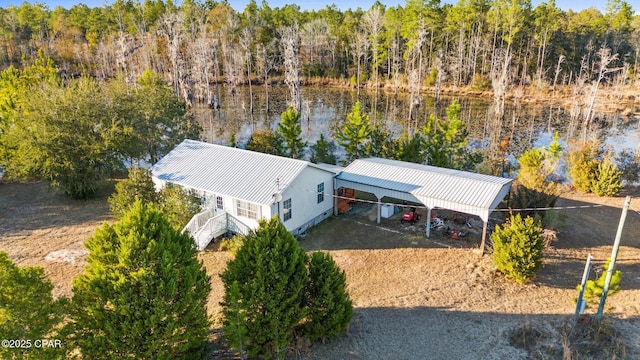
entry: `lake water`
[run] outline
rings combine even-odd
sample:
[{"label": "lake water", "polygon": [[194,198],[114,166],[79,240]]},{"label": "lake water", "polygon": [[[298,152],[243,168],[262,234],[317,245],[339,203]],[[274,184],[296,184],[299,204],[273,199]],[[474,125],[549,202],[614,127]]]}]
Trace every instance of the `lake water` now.
[{"label": "lake water", "polygon": [[[553,132],[558,131],[563,141],[580,136],[578,128],[571,129],[569,125],[569,111],[556,105],[552,106],[507,103],[503,123],[497,124],[494,120],[492,99],[473,97],[442,97],[439,105],[430,96],[422,96],[418,107],[414,108],[415,120],[409,121],[409,100],[406,94],[379,93],[377,99],[372,92],[361,91],[359,100],[355,91],[328,87],[302,87],[303,102],[301,120],[303,140],[312,146],[322,134],[328,139],[332,139],[356,101],[360,101],[364,110],[368,113],[372,122],[383,124],[397,136],[406,130],[411,131],[422,128],[429,116],[433,114],[442,119],[446,119],[446,108],[456,99],[462,106],[461,118],[468,126],[470,145],[481,148],[488,148],[497,142],[508,140],[512,158],[527,149],[546,145],[551,141]],[[224,87],[220,88],[220,109],[216,110],[203,106],[196,106],[193,110],[204,129],[203,140],[218,144],[229,144],[231,135],[235,134],[238,145],[243,147],[255,129],[270,127],[275,130],[280,119],[280,114],[287,109],[288,90],[285,86],[269,87],[270,111],[266,113],[264,85],[253,86],[254,113],[249,111],[250,100],[248,86],[240,87],[233,94]],[[627,148],[638,149],[640,138],[637,118],[624,118],[616,114],[596,113],[597,123],[590,136],[597,138],[617,151]]]}]

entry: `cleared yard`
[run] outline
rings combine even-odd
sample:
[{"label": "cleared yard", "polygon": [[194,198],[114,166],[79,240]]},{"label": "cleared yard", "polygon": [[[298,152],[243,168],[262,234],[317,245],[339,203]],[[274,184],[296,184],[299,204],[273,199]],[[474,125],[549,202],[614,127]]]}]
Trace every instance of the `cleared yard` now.
[{"label": "cleared yard", "polygon": [[[544,266],[533,284],[519,286],[496,275],[489,255],[480,256],[476,250],[480,240],[478,224],[473,222],[468,237],[463,240],[454,240],[437,233],[428,241],[424,236],[425,212],[417,225],[400,224],[399,213],[375,226],[375,209],[370,205],[357,204],[350,213],[328,220],[312,230],[300,242],[304,249],[329,251],[347,274],[350,293],[356,309],[348,334],[309,348],[301,344],[291,351],[299,357],[313,359],[523,359],[536,357],[510,344],[509,333],[527,323],[546,334],[538,339],[546,354],[552,358],[562,358],[559,324],[571,318],[574,310],[575,286],[579,283],[587,254],[592,253],[598,266],[609,256],[624,197],[604,198],[570,192],[563,195],[557,206],[601,204],[605,206],[562,211],[566,216],[557,240],[545,255]],[[0,188],[0,250],[6,251],[18,265],[42,266],[54,283],[56,296],[71,296],[71,280],[82,271],[85,257],[83,243],[103,221],[113,222],[106,203],[106,195],[91,201],[75,201],[51,192],[43,184],[15,184],[1,183]],[[628,216],[617,265],[623,274],[622,291],[607,300],[606,317],[619,329],[626,346],[625,358],[640,358],[640,214],[631,210]],[[218,276],[230,258],[228,253],[214,251],[215,243],[199,255],[212,278],[213,291],[210,296],[209,309],[218,327],[223,287]],[[223,349],[213,349],[210,358],[235,358]],[[212,332],[212,341],[219,344],[219,328]],[[640,210],[640,200],[632,200],[632,207]]]}]

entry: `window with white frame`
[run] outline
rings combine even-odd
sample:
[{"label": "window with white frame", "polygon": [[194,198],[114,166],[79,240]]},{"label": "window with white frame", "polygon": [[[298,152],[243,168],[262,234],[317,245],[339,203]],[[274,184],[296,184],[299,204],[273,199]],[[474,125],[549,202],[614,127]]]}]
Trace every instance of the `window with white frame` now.
[{"label": "window with white frame", "polygon": [[324,200],[324,183],[321,183],[317,185],[317,203],[322,203]]},{"label": "window with white frame", "polygon": [[217,196],[216,199],[216,205],[217,209],[224,209],[224,205],[222,196]]},{"label": "window with white frame", "polygon": [[291,219],[292,215],[292,206],[291,199],[288,199],[283,202],[283,221],[287,221],[287,220]]},{"label": "window with white frame", "polygon": [[245,201],[240,200],[236,200],[236,207],[237,215],[240,216],[246,217],[251,219],[258,220],[261,218],[261,210],[260,205],[253,203]]}]

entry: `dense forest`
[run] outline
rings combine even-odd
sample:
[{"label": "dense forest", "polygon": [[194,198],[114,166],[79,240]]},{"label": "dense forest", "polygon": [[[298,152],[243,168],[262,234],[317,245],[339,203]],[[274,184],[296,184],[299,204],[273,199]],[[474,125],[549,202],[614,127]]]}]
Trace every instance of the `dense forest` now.
[{"label": "dense forest", "polygon": [[0,65],[21,67],[34,62],[39,48],[52,59],[61,73],[70,75],[87,74],[102,79],[120,76],[131,84],[147,70],[160,74],[172,84],[173,91],[188,104],[200,101],[217,107],[220,89],[214,85],[225,84],[232,92],[237,85],[286,83],[291,89],[291,103],[297,105],[300,84],[312,78],[343,79],[343,83],[358,89],[365,86],[376,90],[405,91],[414,97],[422,86],[431,86],[437,98],[443,87],[470,87],[481,90],[492,90],[498,102],[510,88],[521,85],[543,86],[580,85],[575,96],[588,95],[593,82],[613,86],[626,84],[637,75],[640,49],[640,19],[627,1],[607,0],[605,14],[592,7],[578,12],[560,10],[552,0],[533,7],[530,0],[460,0],[455,5],[443,4],[438,0],[407,0],[404,6],[388,7],[378,1],[370,8],[341,11],[334,5],[315,11],[302,11],[297,4],[272,9],[266,0],[259,4],[252,0],[242,12],[237,12],[225,2],[185,0],[178,5],[170,0],[116,0],[112,4],[94,8],[79,4],[67,9],[60,7],[50,9],[40,3],[0,8]]},{"label": "dense forest", "polygon": [[[462,0],[453,5],[432,1],[407,0],[404,6],[387,7],[377,1],[371,8],[340,11],[334,4],[317,11],[303,11],[296,5],[274,8],[251,1],[240,14],[224,2],[184,0],[178,6],[170,0],[116,1],[103,7],[90,8],[82,4],[52,10],[40,3],[0,8],[0,165],[12,179],[46,178],[72,196],[83,198],[96,194],[101,173],[118,171],[139,161],[154,163],[184,137],[197,138],[201,129],[188,109],[198,103],[220,110],[222,90],[232,95],[248,90],[248,103],[241,106],[252,114],[260,91],[261,105],[269,114],[270,92],[275,85],[287,89],[287,103],[297,112],[288,117],[299,119],[302,106],[301,85],[326,84],[351,87],[359,101],[361,88],[373,92],[402,93],[408,100],[405,127],[399,139],[382,127],[372,128],[370,138],[355,141],[368,144],[366,155],[386,157],[384,150],[402,160],[425,162],[421,156],[415,159],[395,148],[424,150],[423,134],[431,145],[443,143],[432,138],[439,133],[463,134],[456,114],[447,113],[448,121],[420,118],[416,110],[427,88],[438,102],[443,91],[470,90],[492,95],[486,159],[500,164],[506,148],[502,133],[507,99],[530,88],[546,97],[561,96],[572,98],[567,106],[571,128],[580,129],[583,141],[595,120],[596,98],[634,99],[626,90],[637,87],[640,49],[640,18],[626,1],[608,0],[605,14],[593,8],[577,12],[559,10],[553,0],[533,8],[529,0]],[[455,159],[438,155],[445,147],[437,146],[428,163],[449,166]],[[366,119],[372,109],[354,109],[341,134],[357,119]],[[337,136],[338,144],[346,148],[350,159],[363,149],[347,150],[352,140]],[[247,148],[260,142],[257,132],[247,144]],[[313,158],[323,146],[309,147]]]}]

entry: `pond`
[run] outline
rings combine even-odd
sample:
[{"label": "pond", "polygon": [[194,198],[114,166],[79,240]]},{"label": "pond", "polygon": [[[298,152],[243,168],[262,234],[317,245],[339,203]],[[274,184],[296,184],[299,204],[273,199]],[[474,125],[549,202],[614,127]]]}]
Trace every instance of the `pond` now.
[{"label": "pond", "polygon": [[[581,136],[578,127],[571,124],[569,110],[557,105],[546,105],[510,102],[506,103],[504,120],[500,124],[494,121],[493,99],[476,97],[442,97],[439,105],[433,97],[423,95],[414,111],[414,120],[409,121],[409,94],[378,93],[377,99],[373,92],[361,91],[359,100],[373,123],[384,124],[396,137],[406,131],[412,132],[423,127],[429,116],[434,115],[441,119],[446,119],[446,108],[456,99],[462,106],[461,118],[466,123],[469,134],[469,144],[477,148],[490,149],[498,143],[508,141],[511,159],[529,148],[547,145],[552,140],[552,134],[557,131],[564,142]],[[264,85],[253,86],[253,98],[254,112],[250,111],[249,86],[238,87],[232,92],[220,87],[220,110],[212,109],[206,106],[195,106],[194,111],[204,130],[202,136],[206,142],[228,145],[233,133],[239,146],[243,147],[255,129],[266,128],[276,129],[282,112],[287,108],[288,87],[282,86],[269,87],[269,113],[266,110]],[[301,120],[303,141],[310,145],[314,144],[322,134],[332,140],[358,97],[355,91],[348,89],[316,86],[302,88],[302,109]],[[637,149],[640,143],[640,135],[637,118],[627,118],[614,113],[600,113],[595,116],[595,125],[591,135],[619,152],[624,148]],[[337,156],[341,157],[343,153],[339,148]]]}]

